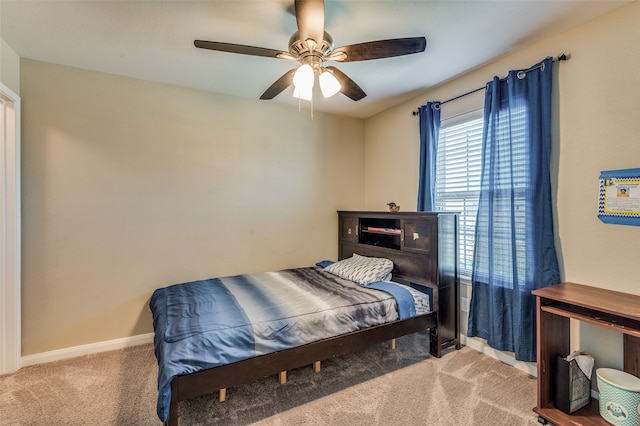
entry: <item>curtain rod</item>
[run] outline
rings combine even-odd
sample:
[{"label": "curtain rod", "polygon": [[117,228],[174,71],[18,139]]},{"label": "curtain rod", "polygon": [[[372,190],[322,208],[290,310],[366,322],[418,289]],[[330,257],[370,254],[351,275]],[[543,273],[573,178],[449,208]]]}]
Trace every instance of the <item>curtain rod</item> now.
[{"label": "curtain rod", "polygon": [[[448,103],[467,96],[482,90],[486,90],[486,85],[467,92],[444,101],[438,102],[437,105],[438,107],[444,104]],[[569,60],[569,56],[563,53],[556,58],[552,58],[554,62]],[[533,67],[519,72],[527,74],[526,73],[535,69],[539,68],[541,66],[536,66],[538,67]],[[419,115],[419,111],[412,111],[412,115],[417,116]]]}]

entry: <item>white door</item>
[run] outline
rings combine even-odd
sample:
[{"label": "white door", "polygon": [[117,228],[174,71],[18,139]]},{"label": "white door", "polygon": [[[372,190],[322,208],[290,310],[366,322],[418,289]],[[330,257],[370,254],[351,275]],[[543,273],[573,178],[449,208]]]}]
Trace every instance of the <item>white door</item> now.
[{"label": "white door", "polygon": [[20,98],[8,88],[0,83],[0,375],[17,371],[21,366],[21,328],[20,269],[20,237],[21,233],[20,214]]}]

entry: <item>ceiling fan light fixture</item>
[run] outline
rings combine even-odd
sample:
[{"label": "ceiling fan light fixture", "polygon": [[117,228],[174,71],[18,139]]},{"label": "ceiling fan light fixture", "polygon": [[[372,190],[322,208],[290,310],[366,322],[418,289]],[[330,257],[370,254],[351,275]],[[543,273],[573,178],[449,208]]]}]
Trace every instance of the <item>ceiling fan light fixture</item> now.
[{"label": "ceiling fan light fixture", "polygon": [[308,89],[310,92],[314,85],[314,72],[312,67],[308,64],[302,64],[296,71],[293,77],[293,85],[297,88],[305,91]]},{"label": "ceiling fan light fixture", "polygon": [[324,97],[327,98],[331,97],[338,93],[342,88],[341,84],[331,72],[325,69],[321,73],[319,77],[319,83],[321,91]]}]

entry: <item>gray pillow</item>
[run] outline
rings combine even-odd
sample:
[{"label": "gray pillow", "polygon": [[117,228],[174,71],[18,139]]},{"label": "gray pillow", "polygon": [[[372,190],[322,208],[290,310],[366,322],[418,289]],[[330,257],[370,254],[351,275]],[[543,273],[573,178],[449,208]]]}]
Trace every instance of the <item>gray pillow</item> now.
[{"label": "gray pillow", "polygon": [[362,256],[354,253],[353,257],[336,262],[328,266],[324,270],[345,279],[350,280],[362,285],[372,284],[373,282],[382,281],[389,278],[393,269],[393,263],[390,259]]}]

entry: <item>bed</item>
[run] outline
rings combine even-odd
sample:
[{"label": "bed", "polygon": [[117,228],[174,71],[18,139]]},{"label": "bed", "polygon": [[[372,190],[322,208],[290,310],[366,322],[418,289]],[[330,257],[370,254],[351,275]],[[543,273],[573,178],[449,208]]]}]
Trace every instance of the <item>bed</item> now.
[{"label": "bed", "polygon": [[[286,370],[313,365],[317,372],[321,361],[415,332],[430,330],[430,354],[440,358],[443,349],[451,346],[460,347],[458,338],[448,338],[449,333],[438,333],[443,324],[442,317],[450,317],[452,312],[444,312],[438,284],[411,274],[420,258],[393,252],[379,258],[365,249],[362,254],[355,252],[342,253],[338,262],[325,261],[312,266],[279,271],[223,277],[173,285],[155,290],[150,302],[155,331],[154,344],[159,367],[157,413],[161,421],[170,426],[178,425],[178,402],[218,391],[222,401],[227,388],[250,382],[271,375],[279,375],[282,384],[286,379]],[[457,310],[457,303],[452,303],[448,311]]]}]

